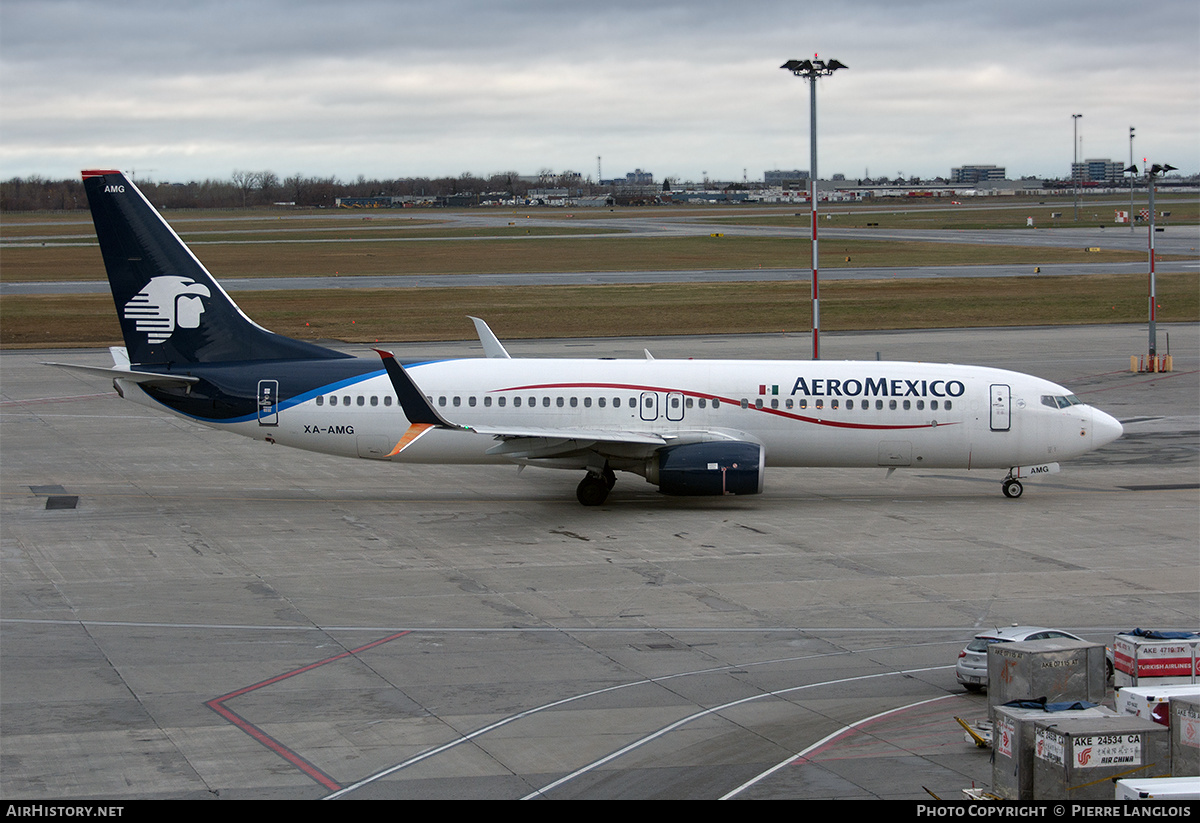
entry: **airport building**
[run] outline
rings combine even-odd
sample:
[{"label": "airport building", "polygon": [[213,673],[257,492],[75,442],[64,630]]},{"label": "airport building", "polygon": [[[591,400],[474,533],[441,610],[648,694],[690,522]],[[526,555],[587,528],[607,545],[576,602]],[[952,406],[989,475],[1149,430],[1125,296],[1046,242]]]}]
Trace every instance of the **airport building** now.
[{"label": "airport building", "polygon": [[1124,166],[1109,159],[1089,159],[1082,162],[1072,164],[1072,179],[1082,182],[1107,183],[1122,180],[1124,175]]},{"label": "airport building", "polygon": [[806,170],[769,170],[764,172],[764,183],[767,188],[793,188],[805,185],[809,179],[810,173]]},{"label": "airport building", "polygon": [[962,167],[952,168],[950,182],[954,184],[961,184],[974,185],[980,182],[1006,180],[1006,168],[993,165],[966,165]]}]

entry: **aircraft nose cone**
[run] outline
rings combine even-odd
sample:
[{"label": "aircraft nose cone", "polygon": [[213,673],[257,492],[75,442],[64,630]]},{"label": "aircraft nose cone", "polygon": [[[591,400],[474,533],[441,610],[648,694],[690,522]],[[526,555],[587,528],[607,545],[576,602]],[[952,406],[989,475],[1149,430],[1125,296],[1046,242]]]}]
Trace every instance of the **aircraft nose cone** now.
[{"label": "aircraft nose cone", "polygon": [[1100,447],[1116,440],[1123,434],[1123,427],[1115,418],[1099,410],[1093,409],[1093,447]]}]

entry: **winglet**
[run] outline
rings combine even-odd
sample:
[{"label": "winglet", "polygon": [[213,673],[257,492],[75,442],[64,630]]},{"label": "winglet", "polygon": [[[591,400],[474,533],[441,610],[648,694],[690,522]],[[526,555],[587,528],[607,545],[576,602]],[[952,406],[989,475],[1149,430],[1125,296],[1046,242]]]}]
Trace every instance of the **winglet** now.
[{"label": "winglet", "polygon": [[404,434],[386,457],[395,457],[431,430],[436,428],[451,429],[464,429],[447,422],[432,406],[403,368],[398,363],[391,352],[375,349],[381,358],[405,416],[411,424]]},{"label": "winglet", "polygon": [[407,373],[398,363],[391,352],[375,349],[380,356],[406,418],[414,425],[421,424],[427,427],[454,429],[464,428],[453,424],[444,419],[432,406]]},{"label": "winglet", "polygon": [[472,316],[467,316],[474,324],[486,357],[491,358],[500,358],[509,359],[510,355],[492,331],[486,322],[480,318]]}]

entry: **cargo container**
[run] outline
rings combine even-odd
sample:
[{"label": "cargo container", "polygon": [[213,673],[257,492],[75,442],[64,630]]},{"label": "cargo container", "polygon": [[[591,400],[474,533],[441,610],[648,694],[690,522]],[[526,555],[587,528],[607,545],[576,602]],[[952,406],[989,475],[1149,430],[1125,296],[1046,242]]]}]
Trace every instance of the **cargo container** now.
[{"label": "cargo container", "polygon": [[991,792],[996,796],[1007,801],[1033,801],[1034,747],[1036,725],[1041,722],[1061,722],[1068,719],[1113,717],[1118,716],[1105,706],[1048,712],[1044,709],[1035,709],[1012,706],[997,706],[992,727],[992,747],[993,751]]},{"label": "cargo container", "polygon": [[1081,701],[1098,704],[1107,696],[1105,672],[1105,647],[1100,644],[1072,640],[1046,639],[1013,643],[998,643],[988,647],[988,691],[989,719],[994,719],[994,707],[1017,700],[1040,700],[1051,703]]},{"label": "cargo container", "polygon": [[1168,701],[1176,697],[1200,697],[1200,684],[1182,684],[1166,685],[1159,684],[1143,686],[1130,686],[1119,688],[1115,695],[1115,705],[1117,713],[1137,716],[1167,725],[1169,720],[1169,710]]},{"label": "cargo container", "polygon": [[1173,777],[1169,778],[1133,779],[1116,780],[1115,800],[1191,800],[1200,799],[1200,778],[1192,777]]},{"label": "cargo container", "polygon": [[1185,632],[1159,632],[1138,630],[1134,632],[1119,634],[1114,638],[1114,684],[1118,687],[1158,684],[1191,684],[1200,681],[1197,668],[1200,663],[1200,634]]},{"label": "cargo container", "polygon": [[1180,696],[1170,698],[1170,728],[1172,767],[1172,776],[1200,776],[1200,698],[1191,696]]},{"label": "cargo container", "polygon": [[1136,717],[1117,716],[1104,718],[1052,719],[1036,722],[1034,737],[1034,768],[1033,791],[1035,800],[1113,800],[1113,781],[1117,779],[1171,777],[1169,733],[1166,727]]}]

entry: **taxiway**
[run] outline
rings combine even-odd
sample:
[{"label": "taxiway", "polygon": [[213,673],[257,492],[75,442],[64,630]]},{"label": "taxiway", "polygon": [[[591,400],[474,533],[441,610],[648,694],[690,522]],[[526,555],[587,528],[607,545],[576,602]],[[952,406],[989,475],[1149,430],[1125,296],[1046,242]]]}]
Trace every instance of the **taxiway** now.
[{"label": "taxiway", "polygon": [[[590,510],[575,503],[573,473],[496,468],[403,466],[329,458],[233,437],[120,401],[104,381],[39,365],[47,359],[107,365],[105,351],[0,353],[0,794],[9,799],[256,798],[928,798],[923,786],[946,798],[991,779],[987,754],[966,744],[952,716],[979,717],[987,700],[956,687],[952,667],[958,651],[975,630],[1015,622],[1063,627],[1101,643],[1129,627],[1196,628],[1200,623],[1200,325],[1159,325],[1160,352],[1169,332],[1175,372],[1131,375],[1127,359],[1145,348],[1144,325],[824,334],[826,358],[945,360],[1017,369],[1058,381],[1125,423],[1125,437],[1005,500],[996,471],[769,470],[763,496],[725,499],[665,498],[639,478],[623,475],[606,505]],[[806,335],[511,342],[512,355],[707,357],[804,358]],[[392,345],[397,354],[478,354],[478,342]]]}]

